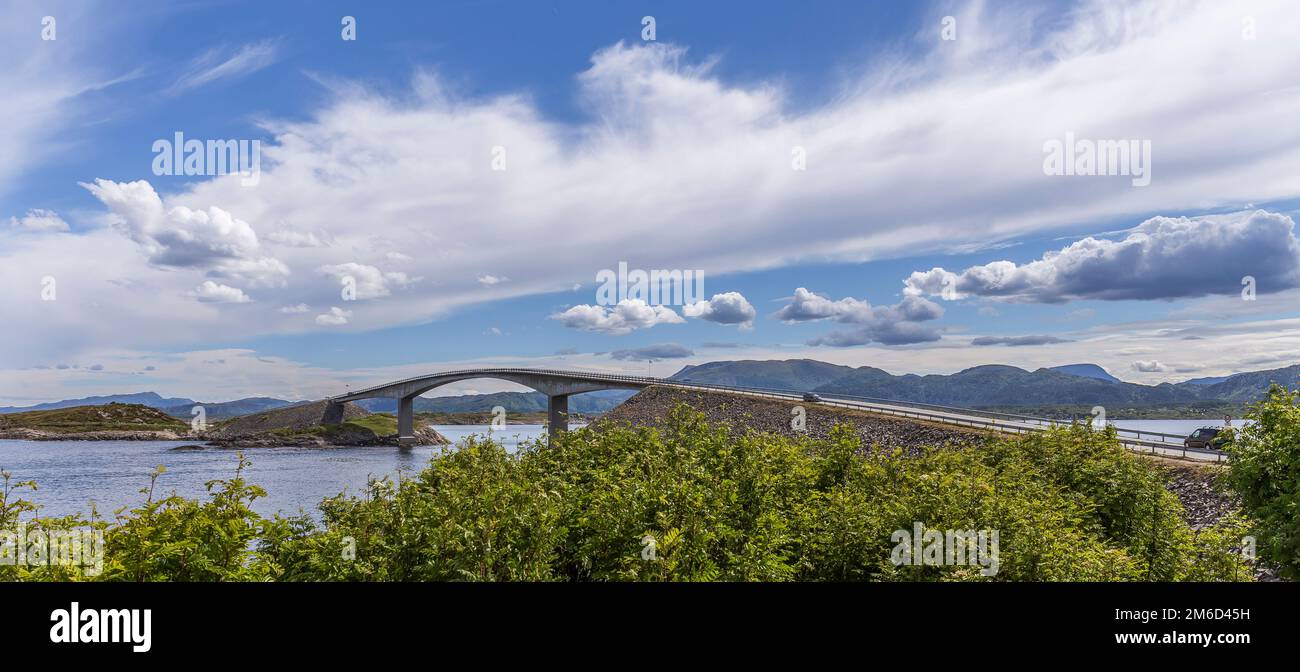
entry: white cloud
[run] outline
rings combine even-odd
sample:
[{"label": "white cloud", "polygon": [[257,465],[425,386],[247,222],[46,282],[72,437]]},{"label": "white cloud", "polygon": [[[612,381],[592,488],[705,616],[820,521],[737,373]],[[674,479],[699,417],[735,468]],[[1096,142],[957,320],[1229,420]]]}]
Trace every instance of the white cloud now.
[{"label": "white cloud", "polygon": [[550,319],[557,320],[567,327],[616,335],[625,335],[637,329],[649,328],[661,324],[677,324],[684,323],[684,319],[670,308],[660,305],[651,306],[641,299],[625,299],[614,306],[610,307],[583,304],[574,306],[561,313],[551,315]]},{"label": "white cloud", "polygon": [[683,306],[683,313],[689,317],[694,317],[722,324],[736,324],[742,329],[752,328],[756,312],[754,308],[744,296],[738,292],[728,292],[720,294],[716,294],[710,299]]},{"label": "white cloud", "polygon": [[774,317],[789,323],[826,320],[846,324],[858,325],[856,329],[845,331],[836,331],[808,341],[809,345],[824,345],[843,347],[862,345],[873,342],[889,345],[898,345],[937,341],[941,337],[935,329],[918,323],[937,319],[943,315],[943,308],[923,297],[907,295],[894,306],[873,306],[868,302],[849,297],[834,301],[801,287],[796,289],[788,304],[775,313]]},{"label": "white cloud", "polygon": [[69,230],[68,224],[55,212],[42,209],[34,209],[28,211],[24,217],[20,219],[11,216],[9,223],[11,228],[32,232],[65,232]]},{"label": "white cloud", "polygon": [[402,286],[411,282],[404,272],[384,272],[373,266],[352,262],[342,264],[323,266],[317,270],[337,279],[342,284],[350,277],[356,286],[356,293],[355,298],[359,300],[389,296],[391,292],[389,285]]},{"label": "white cloud", "polygon": [[274,41],[266,40],[260,42],[242,45],[237,49],[221,48],[211,49],[190,62],[189,69],[169,88],[169,93],[179,93],[221,80],[238,78],[262,69],[274,63],[278,54],[278,48]]},{"label": "white cloud", "polygon": [[509,278],[491,275],[492,274],[481,274],[477,276],[477,281],[482,285],[490,287],[508,281]]},{"label": "white cloud", "polygon": [[[151,347],[159,338],[182,344],[237,329],[245,338],[302,328],[276,306],[337,301],[338,287],[322,282],[287,282],[289,271],[350,263],[382,265],[389,249],[417,258],[430,281],[366,307],[364,325],[374,329],[423,322],[472,303],[566,289],[635,252],[642,267],[702,268],[713,276],[814,260],[867,260],[996,243],[1027,234],[1150,212],[1197,212],[1297,197],[1294,166],[1300,163],[1300,92],[1293,81],[1300,42],[1276,37],[1296,32],[1300,20],[1290,3],[1264,0],[1251,10],[1268,32],[1249,44],[1224,26],[1240,25],[1238,9],[1217,3],[1182,4],[1173,9],[1088,3],[1061,16],[1033,16],[1042,9],[978,4],[959,44],[941,44],[927,28],[925,41],[904,47],[905,61],[886,51],[868,67],[845,62],[843,88],[812,104],[777,85],[788,73],[776,69],[766,82],[724,80],[708,59],[665,44],[619,45],[598,51],[577,78],[578,121],[552,119],[523,92],[465,98],[422,72],[410,90],[394,95],[364,84],[339,85],[324,105],[266,123],[262,177],[256,188],[241,187],[237,175],[200,180],[161,200],[149,185],[127,202],[105,201],[153,265],[97,234],[63,250],[30,244],[0,245],[0,268],[12,267],[16,287],[91,241],[117,255],[94,278],[166,292],[168,307],[206,277],[266,286],[243,325],[214,325],[211,306],[189,306],[143,328],[137,319],[154,309],[84,310],[79,320],[47,309],[32,320],[76,334],[92,315],[103,322],[102,342],[128,347]],[[1157,167],[1150,187],[1132,188],[1124,178],[1063,178],[1042,174],[1042,143],[1071,129],[1095,137],[1151,139]],[[67,109],[73,78],[38,79],[6,71],[0,87],[19,96],[17,130],[0,128],[0,184],[7,184],[50,145],[23,136],[48,137],[48,125],[28,118]],[[331,247],[252,248],[236,226],[222,233],[215,208],[262,234],[284,222],[303,223]],[[31,72],[45,72],[30,49],[0,46]],[[510,171],[494,174],[486,147],[508,147]],[[486,268],[508,273],[512,280],[485,292],[477,279]],[[808,151],[808,171],[790,170],[790,149],[797,145]],[[2,297],[0,312],[27,315],[23,298]],[[167,213],[182,206],[207,218],[171,223]],[[37,347],[8,336],[0,353]],[[132,300],[102,288],[97,300]],[[195,263],[161,269],[164,259]],[[231,59],[225,53],[198,74]],[[6,36],[23,32],[0,22]],[[28,263],[19,253],[46,255]]]},{"label": "white cloud", "polygon": [[294,247],[322,247],[326,245],[314,232],[306,231],[300,231],[293,229],[279,229],[266,235],[267,240],[279,244]]},{"label": "white cloud", "polygon": [[1169,368],[1157,360],[1140,360],[1132,363],[1132,370],[1139,372],[1146,373],[1165,372]]},{"label": "white cloud", "polygon": [[288,266],[276,258],[259,256],[260,246],[257,234],[249,223],[216,206],[194,209],[181,205],[166,210],[162,200],[146,180],[126,183],[98,179],[92,184],[80,184],[111,209],[114,224],[125,234],[143,247],[151,263],[161,266],[206,269],[221,277],[243,278],[254,285],[281,286],[289,272]]},{"label": "white cloud", "polygon": [[352,317],[352,312],[335,307],[331,307],[328,313],[317,315],[314,321],[319,325],[324,325],[333,326],[348,324],[348,318]]},{"label": "white cloud", "polygon": [[300,314],[310,312],[310,306],[304,303],[300,303],[292,306],[284,306],[278,309],[279,313],[290,314]]},{"label": "white cloud", "polygon": [[956,290],[958,297],[970,295],[1018,301],[1056,303],[1080,299],[1120,300],[1161,299],[1241,293],[1243,277],[1254,277],[1259,292],[1271,292],[1300,286],[1300,240],[1296,239],[1293,220],[1286,215],[1257,210],[1195,217],[1153,217],[1141,223],[1119,241],[1088,237],[1021,266],[1005,260],[968,268],[958,275],[941,268],[912,273],[906,282],[909,295],[941,295],[946,286]]},{"label": "white cloud", "polygon": [[209,280],[204,282],[190,293],[199,301],[209,303],[244,303],[252,301],[243,291],[237,288],[214,282]]}]

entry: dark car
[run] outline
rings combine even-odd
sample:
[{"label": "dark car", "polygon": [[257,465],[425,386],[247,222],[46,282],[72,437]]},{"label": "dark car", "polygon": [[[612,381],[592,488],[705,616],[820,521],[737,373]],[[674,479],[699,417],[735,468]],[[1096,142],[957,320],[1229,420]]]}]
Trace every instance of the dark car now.
[{"label": "dark car", "polygon": [[816,403],[817,402],[822,402],[823,400],[818,394],[810,392],[805,392],[802,397],[803,401]]},{"label": "dark car", "polygon": [[1220,437],[1221,428],[1211,427],[1204,427],[1196,430],[1183,440],[1185,448],[1210,449],[1217,449],[1221,447],[1225,439]]}]

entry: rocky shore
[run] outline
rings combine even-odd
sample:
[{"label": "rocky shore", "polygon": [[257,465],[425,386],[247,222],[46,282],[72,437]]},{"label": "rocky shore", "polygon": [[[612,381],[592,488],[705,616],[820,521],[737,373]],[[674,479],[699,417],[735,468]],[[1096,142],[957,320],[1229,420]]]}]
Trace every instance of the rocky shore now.
[{"label": "rocky shore", "polygon": [[0,439],[44,441],[150,441],[195,440],[203,437],[167,430],[114,430],[79,432],[54,432],[29,428],[11,428],[9,429],[0,429]]},{"label": "rocky shore", "polygon": [[[603,416],[596,424],[625,422],[635,426],[656,427],[663,423],[678,402],[685,403],[694,410],[703,413],[711,424],[723,423],[737,429],[792,436],[801,435],[828,439],[835,424],[846,424],[855,427],[865,446],[878,450],[902,449],[906,452],[915,452],[924,447],[979,444],[991,440],[988,434],[975,430],[919,421],[905,420],[877,414],[811,403],[787,402],[723,393],[690,391],[668,388],[652,387],[640,392]],[[805,432],[797,432],[792,428],[793,408],[800,405],[805,411]]]}]

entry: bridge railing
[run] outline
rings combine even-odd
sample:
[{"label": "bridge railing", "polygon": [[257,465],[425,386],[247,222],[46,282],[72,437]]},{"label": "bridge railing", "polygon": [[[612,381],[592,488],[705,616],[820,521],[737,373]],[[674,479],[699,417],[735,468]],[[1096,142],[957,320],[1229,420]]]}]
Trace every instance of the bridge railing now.
[{"label": "bridge railing", "polygon": [[[818,394],[824,404],[859,409],[866,407],[873,412],[958,425],[1015,433],[1045,430],[1052,427],[1063,427],[1071,424],[1038,417],[867,397],[834,393]],[[1131,449],[1157,454],[1189,456],[1194,454],[1219,461],[1227,457],[1221,450],[1187,448],[1183,443],[1181,435],[1122,428],[1112,426],[1121,444]],[[803,392],[795,390],[749,386],[728,386],[694,382],[687,380],[666,380],[661,384],[689,388],[696,388],[770,396],[784,400],[795,399],[802,400]]]}]

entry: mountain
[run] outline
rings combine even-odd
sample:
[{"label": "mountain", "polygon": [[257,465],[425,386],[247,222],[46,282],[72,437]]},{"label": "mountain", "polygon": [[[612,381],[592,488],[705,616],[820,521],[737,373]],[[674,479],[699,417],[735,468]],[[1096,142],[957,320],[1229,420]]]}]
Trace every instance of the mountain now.
[{"label": "mountain", "polygon": [[[473,412],[487,412],[499,405],[511,413],[542,412],[547,411],[547,396],[538,392],[499,392],[483,394],[425,398],[421,397],[415,400],[414,408],[415,412],[446,412],[450,413]],[[569,412],[594,414],[606,412],[634,394],[632,390],[605,390],[570,396]],[[396,412],[396,402],[391,399],[368,399],[355,402],[370,412]]]},{"label": "mountain", "polygon": [[692,382],[749,387],[784,389],[809,389],[853,372],[854,368],[806,359],[764,361],[749,360],[738,362],[728,361],[714,362],[684,367],[670,379]]},{"label": "mountain", "polygon": [[1096,379],[1114,383],[1118,383],[1122,381],[1108,373],[1105,369],[1095,364],[1085,363],[1050,367],[1051,370],[1077,376]]},{"label": "mountain", "polygon": [[1231,376],[1220,376],[1216,377],[1206,377],[1190,379],[1179,384],[1204,385],[1211,385],[1222,382],[1228,379]]},{"label": "mountain", "polygon": [[192,409],[196,406],[202,406],[207,419],[212,420],[231,418],[253,413],[279,408],[299,403],[268,397],[252,397],[226,402],[194,402],[163,408],[162,410],[170,415],[180,418],[188,419],[192,417]]},{"label": "mountain", "polygon": [[1274,381],[1294,389],[1300,381],[1300,365],[1293,366],[1270,370],[1235,374],[1220,382],[1203,387],[1206,395],[1219,400],[1238,402],[1250,402],[1260,397]]},{"label": "mountain", "polygon": [[694,382],[838,394],[963,407],[1037,407],[1074,405],[1126,407],[1182,405],[1211,402],[1248,403],[1261,397],[1271,381],[1282,382],[1295,386],[1300,376],[1300,365],[1274,370],[1236,374],[1214,384],[1179,383],[1150,386],[1120,381],[1094,365],[1073,365],[1029,371],[1017,367],[1001,365],[976,366],[950,375],[893,375],[874,367],[846,367],[808,360],[779,361],[725,361],[685,367],[671,378]]},{"label": "mountain", "polygon": [[26,407],[0,407],[0,413],[12,413],[43,410],[48,410],[81,406],[99,406],[111,403],[136,404],[158,409],[188,405],[192,406],[195,402],[191,399],[181,398],[164,398],[153,392],[143,392],[141,393],[89,397],[39,404]]}]

